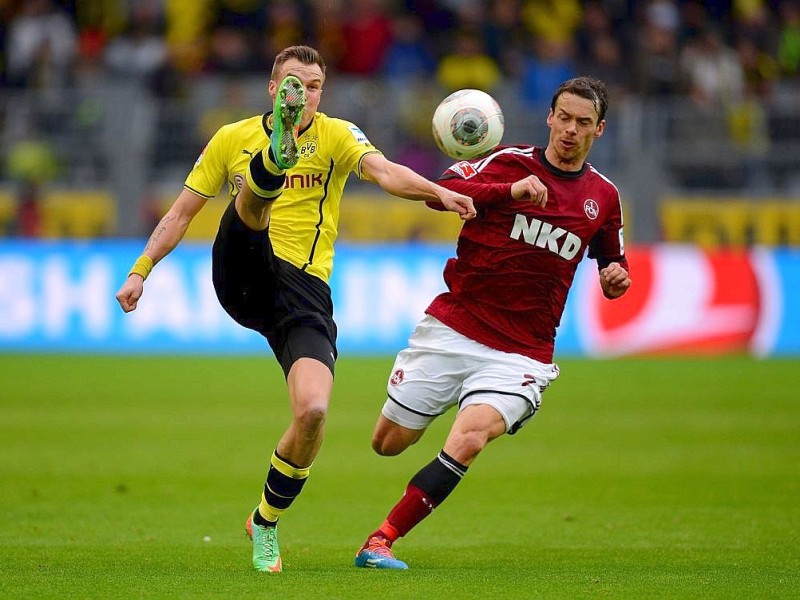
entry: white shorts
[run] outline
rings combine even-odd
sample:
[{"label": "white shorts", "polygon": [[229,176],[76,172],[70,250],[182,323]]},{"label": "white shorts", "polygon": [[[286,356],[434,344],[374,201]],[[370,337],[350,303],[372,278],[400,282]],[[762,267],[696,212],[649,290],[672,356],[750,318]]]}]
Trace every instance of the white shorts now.
[{"label": "white shorts", "polygon": [[424,429],[437,417],[456,404],[460,410],[474,404],[489,404],[503,416],[508,434],[513,434],[534,415],[540,406],[542,392],[560,374],[556,364],[544,364],[524,356],[495,350],[466,337],[427,314],[419,323],[409,339],[409,346],[397,355],[387,387],[388,398],[382,409],[383,416],[400,425],[415,430]]}]

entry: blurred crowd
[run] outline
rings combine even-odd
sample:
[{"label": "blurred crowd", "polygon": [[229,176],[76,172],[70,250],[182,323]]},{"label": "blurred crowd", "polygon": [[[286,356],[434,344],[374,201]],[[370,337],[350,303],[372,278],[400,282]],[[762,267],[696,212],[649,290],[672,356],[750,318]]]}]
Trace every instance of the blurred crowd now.
[{"label": "blurred crowd", "polygon": [[[443,93],[462,88],[479,88],[495,94],[520,114],[530,107],[544,110],[558,84],[576,74],[592,74],[608,83],[615,107],[653,99],[674,112],[654,115],[666,121],[661,138],[677,143],[662,161],[673,185],[696,188],[800,189],[794,153],[800,134],[800,0],[0,0],[0,181],[0,188],[11,179],[19,183],[15,205],[19,232],[36,236],[41,184],[56,180],[76,186],[111,185],[119,203],[149,203],[130,181],[162,181],[183,173],[217,126],[254,114],[245,82],[258,81],[258,111],[263,104],[263,84],[276,52],[291,44],[310,44],[321,50],[331,75],[369,83],[337,105],[335,114],[368,125],[371,137],[391,148],[393,157],[430,177],[440,173],[442,159],[431,142],[428,112],[419,109],[427,100],[433,107]],[[125,117],[139,124],[127,128],[128,157],[148,156],[136,170],[126,161],[123,178],[114,159],[112,126]],[[223,91],[211,104],[184,111],[199,94],[197,82],[221,81]],[[381,104],[373,121],[355,97]],[[387,94],[395,102],[392,126],[384,126]],[[612,140],[603,145],[608,163],[615,157]],[[118,96],[107,96],[115,90],[129,95],[124,109]],[[138,122],[126,110],[139,107]],[[0,235],[4,208],[0,196]]]},{"label": "blurred crowd", "polygon": [[664,95],[686,94],[700,104],[751,97],[768,98],[776,89],[796,87],[800,78],[800,0],[135,0],[0,0],[0,74],[3,86],[21,88],[58,88],[98,75],[143,79],[158,95],[179,95],[185,80],[202,73],[238,74],[265,73],[277,51],[290,44],[307,43],[320,48],[332,72],[397,81],[435,77],[444,89],[475,87],[490,91],[508,77],[518,82],[525,102],[547,101],[555,85],[574,74],[589,73],[606,80],[615,94]]}]

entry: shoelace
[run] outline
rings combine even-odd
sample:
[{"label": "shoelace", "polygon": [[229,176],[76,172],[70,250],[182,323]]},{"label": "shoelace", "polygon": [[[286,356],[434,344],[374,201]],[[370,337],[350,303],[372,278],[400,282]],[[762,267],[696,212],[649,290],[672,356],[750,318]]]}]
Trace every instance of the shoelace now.
[{"label": "shoelace", "polygon": [[367,551],[372,552],[384,557],[391,558],[395,558],[388,544],[388,541],[384,539],[376,537],[372,537],[367,546]]},{"label": "shoelace", "polygon": [[274,552],[277,545],[275,542],[277,537],[277,531],[275,527],[265,528],[265,534],[263,538],[263,542],[262,547],[268,560],[274,560],[277,556]]}]

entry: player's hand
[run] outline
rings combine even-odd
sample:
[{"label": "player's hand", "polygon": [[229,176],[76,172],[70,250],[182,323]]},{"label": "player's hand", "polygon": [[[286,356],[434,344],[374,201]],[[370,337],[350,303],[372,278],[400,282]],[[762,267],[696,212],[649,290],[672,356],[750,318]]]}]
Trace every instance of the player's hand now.
[{"label": "player's hand", "polygon": [[440,197],[440,201],[448,211],[456,212],[462,220],[466,221],[472,219],[476,216],[476,211],[471,197],[443,188]]},{"label": "player's hand", "polygon": [[600,278],[600,284],[606,296],[612,298],[616,298],[621,296],[628,290],[632,283],[628,273],[618,262],[612,262],[606,267],[600,270],[599,274]]},{"label": "player's hand", "polygon": [[512,184],[511,189],[511,194],[514,199],[519,200],[531,200],[535,206],[542,207],[546,206],[548,192],[546,187],[538,177],[534,175],[529,176]]},{"label": "player's hand", "polygon": [[124,312],[127,313],[136,309],[138,301],[143,293],[143,287],[144,281],[142,277],[136,274],[131,274],[116,294],[116,298]]}]

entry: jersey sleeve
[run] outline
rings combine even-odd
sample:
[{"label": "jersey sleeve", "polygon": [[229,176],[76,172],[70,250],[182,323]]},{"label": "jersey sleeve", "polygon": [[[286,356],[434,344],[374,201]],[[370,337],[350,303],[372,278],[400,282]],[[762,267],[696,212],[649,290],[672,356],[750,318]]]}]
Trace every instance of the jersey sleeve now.
[{"label": "jersey sleeve", "polygon": [[622,210],[618,191],[615,198],[609,201],[610,213],[603,225],[590,241],[589,246],[588,257],[597,260],[598,269],[602,269],[612,262],[617,262],[629,271],[627,260],[625,256]]},{"label": "jersey sleeve", "polygon": [[337,164],[346,171],[355,173],[361,179],[361,161],[367,154],[380,152],[368,139],[358,126],[350,122],[338,119],[333,119],[334,125],[331,129],[333,141],[333,150],[332,154]]},{"label": "jersey sleeve", "polygon": [[[467,162],[454,165],[446,171],[436,182],[446,188],[471,197],[476,208],[487,206],[496,203],[511,200],[511,183],[489,183],[481,181],[480,175],[473,170],[458,167],[462,165],[470,166]],[[446,210],[441,203],[433,201],[425,201],[428,207],[438,210]]]},{"label": "jersey sleeve", "polygon": [[214,134],[199,156],[184,183],[184,187],[202,197],[209,199],[216,197],[226,180],[227,168],[224,153],[226,138],[226,128],[224,126]]}]

